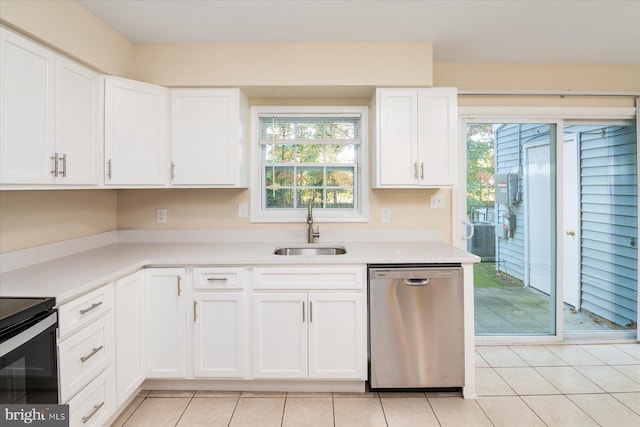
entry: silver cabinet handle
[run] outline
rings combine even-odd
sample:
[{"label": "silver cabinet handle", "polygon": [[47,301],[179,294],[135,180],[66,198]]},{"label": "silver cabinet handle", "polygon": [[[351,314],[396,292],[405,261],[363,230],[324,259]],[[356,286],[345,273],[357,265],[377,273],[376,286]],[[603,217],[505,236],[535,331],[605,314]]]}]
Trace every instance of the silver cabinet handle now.
[{"label": "silver cabinet handle", "polygon": [[62,157],[58,160],[62,162],[62,171],[61,173],[62,177],[66,177],[67,175],[67,157],[66,153],[62,155]]},{"label": "silver cabinet handle", "polygon": [[182,292],[181,285],[181,276],[177,276],[177,284],[178,296],[180,296]]},{"label": "silver cabinet handle", "polygon": [[112,179],[112,160],[110,159],[108,159],[107,164],[107,177],[108,179]]},{"label": "silver cabinet handle", "polygon": [[195,323],[197,319],[197,303],[198,305],[197,301],[194,301],[194,305],[193,307],[194,311],[193,320]]},{"label": "silver cabinet handle", "polygon": [[226,277],[211,277],[207,278],[207,281],[218,281],[227,282],[228,280],[228,278]]},{"label": "silver cabinet handle", "polygon": [[175,164],[172,160],[171,165],[171,172],[170,170],[171,179],[174,179],[175,177]]},{"label": "silver cabinet handle", "polygon": [[309,322],[312,323],[313,321],[313,314],[312,305],[312,301],[310,301],[309,304]]},{"label": "silver cabinet handle", "polygon": [[424,178],[424,164],[425,163],[421,162],[420,171],[420,179],[423,180]]},{"label": "silver cabinet handle", "polygon": [[418,179],[418,162],[414,162],[414,178],[417,179]]},{"label": "silver cabinet handle", "polygon": [[58,165],[58,154],[57,152],[52,156],[50,158],[53,163],[53,170],[50,171],[51,174],[55,177],[57,177],[59,172]]},{"label": "silver cabinet handle", "polygon": [[81,419],[83,424],[86,424],[105,404],[104,400],[103,402],[99,403],[101,404],[94,405],[92,412],[86,416],[82,417]]},{"label": "silver cabinet handle", "polygon": [[305,303],[303,302],[301,303],[302,307],[302,321],[304,324],[305,320]]},{"label": "silver cabinet handle", "polygon": [[80,359],[81,363],[84,363],[100,351],[105,346],[101,345],[100,347],[94,348],[93,348],[91,353],[86,356],[81,357]]},{"label": "silver cabinet handle", "polygon": [[92,310],[103,304],[103,303],[101,300],[100,302],[94,303],[89,307],[85,309],[82,309],[79,311],[80,315],[83,315]]}]

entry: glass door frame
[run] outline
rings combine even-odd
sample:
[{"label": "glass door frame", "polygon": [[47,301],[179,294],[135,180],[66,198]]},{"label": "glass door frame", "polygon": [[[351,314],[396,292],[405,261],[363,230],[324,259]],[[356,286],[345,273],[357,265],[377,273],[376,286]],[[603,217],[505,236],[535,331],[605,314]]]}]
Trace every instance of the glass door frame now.
[{"label": "glass door frame", "polygon": [[[632,120],[640,123],[636,113],[637,108],[617,107],[459,107],[458,146],[458,177],[457,184],[452,191],[452,244],[466,251],[468,238],[471,231],[466,217],[467,153],[466,130],[468,123],[541,123],[552,124],[556,126],[555,179],[555,251],[556,303],[555,310],[556,334],[528,336],[517,335],[501,336],[480,336],[475,338],[477,344],[544,344],[564,342],[576,339],[595,339],[602,337],[598,334],[591,334],[578,338],[573,334],[566,335],[564,329],[563,297],[563,256],[564,246],[561,234],[564,229],[562,214],[564,210],[564,201],[563,192],[564,180],[562,167],[557,166],[563,164],[563,146],[565,121],[585,121],[596,122],[622,120]],[[607,332],[607,339],[629,340],[629,333]],[[640,341],[639,329],[636,329],[635,338]],[[640,313],[640,298],[638,298],[638,313]],[[475,310],[467,315],[474,316]],[[640,107],[640,99],[636,104]],[[638,155],[640,161],[640,149]]]}]

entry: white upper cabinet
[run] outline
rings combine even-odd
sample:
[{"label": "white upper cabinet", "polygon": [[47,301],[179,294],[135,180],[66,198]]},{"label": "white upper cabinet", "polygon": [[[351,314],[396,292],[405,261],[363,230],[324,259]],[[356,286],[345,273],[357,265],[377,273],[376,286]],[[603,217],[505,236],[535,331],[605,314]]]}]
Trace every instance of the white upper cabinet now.
[{"label": "white upper cabinet", "polygon": [[2,134],[0,164],[1,168],[0,173],[3,183],[49,184],[54,182],[55,178],[50,172],[54,168],[50,156],[54,156],[54,113],[55,55],[50,51],[0,27],[1,55],[1,119]]},{"label": "white upper cabinet", "polygon": [[111,77],[106,77],[105,82],[105,149],[105,184],[122,186],[151,185],[166,185],[168,165],[166,160],[167,136],[167,103],[169,91],[167,88],[126,79]]},{"label": "white upper cabinet", "polygon": [[97,184],[98,108],[98,74],[64,58],[36,43],[0,27],[1,70],[0,75],[0,125],[1,131],[0,152],[0,183],[5,184],[27,184],[31,185],[52,184],[86,185]]},{"label": "white upper cabinet", "polygon": [[456,156],[457,90],[453,88],[429,88],[423,89],[401,88],[399,89],[378,89],[373,100],[376,114],[374,122],[374,161],[373,188],[383,188],[449,187],[454,185]]},{"label": "white upper cabinet", "polygon": [[247,97],[238,89],[171,89],[171,183],[175,185],[194,185],[232,187],[247,187],[246,157],[247,153],[246,123]]},{"label": "white upper cabinet", "polygon": [[56,120],[55,133],[56,148],[59,163],[58,174],[58,182],[69,184],[97,184],[99,176],[99,166],[98,107],[99,79],[97,73],[59,56],[56,60],[56,103],[55,116]]}]

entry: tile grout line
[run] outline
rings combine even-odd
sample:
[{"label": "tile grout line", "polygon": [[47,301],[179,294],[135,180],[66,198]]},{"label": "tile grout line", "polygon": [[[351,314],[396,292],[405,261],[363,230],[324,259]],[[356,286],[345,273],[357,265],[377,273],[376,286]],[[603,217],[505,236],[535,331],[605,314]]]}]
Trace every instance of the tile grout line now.
[{"label": "tile grout line", "polygon": [[196,394],[196,391],[194,391],[193,394],[189,400],[189,401],[183,410],[175,424],[175,426],[177,426],[187,410],[187,409],[193,400]]},{"label": "tile grout line", "polygon": [[231,424],[237,408],[238,404],[240,400],[241,392],[239,393],[236,399],[236,401],[231,416],[227,425],[227,427],[230,427]]}]

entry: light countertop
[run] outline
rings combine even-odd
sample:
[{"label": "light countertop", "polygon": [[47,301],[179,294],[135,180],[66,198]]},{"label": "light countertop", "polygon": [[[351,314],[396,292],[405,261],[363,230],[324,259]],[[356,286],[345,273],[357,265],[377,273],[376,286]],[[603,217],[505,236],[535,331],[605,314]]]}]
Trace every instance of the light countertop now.
[{"label": "light countertop", "polygon": [[148,266],[164,267],[205,266],[227,266],[304,265],[308,266],[356,264],[471,263],[478,262],[480,258],[443,242],[427,241],[401,241],[396,242],[357,242],[332,244],[324,242],[315,246],[333,246],[338,245],[346,247],[347,253],[343,255],[300,255],[280,256],[272,254],[275,248],[284,246],[301,247],[309,245],[298,243],[236,242],[202,243],[117,243],[104,246],[0,274],[0,296],[55,296],[59,305],[88,292],[111,281],[122,277]]}]

